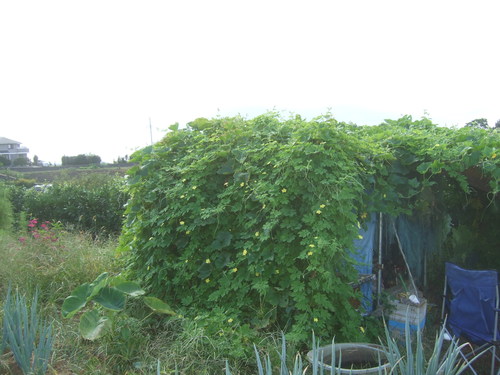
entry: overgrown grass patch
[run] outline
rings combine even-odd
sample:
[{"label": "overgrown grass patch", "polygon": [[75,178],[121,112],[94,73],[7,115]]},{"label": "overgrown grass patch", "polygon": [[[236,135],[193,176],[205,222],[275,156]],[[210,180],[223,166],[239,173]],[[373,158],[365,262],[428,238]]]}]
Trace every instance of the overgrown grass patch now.
[{"label": "overgrown grass patch", "polygon": [[5,233],[0,233],[0,255],[2,259],[0,263],[0,282],[3,293],[9,284],[26,291],[31,291],[38,287],[41,293],[41,299],[59,304],[74,287],[95,277],[104,270],[119,272],[120,266],[120,260],[115,256],[114,249],[116,244],[114,239],[110,238],[95,240],[85,233],[69,233],[60,229],[53,237],[42,237],[36,238],[28,233],[17,235]]}]

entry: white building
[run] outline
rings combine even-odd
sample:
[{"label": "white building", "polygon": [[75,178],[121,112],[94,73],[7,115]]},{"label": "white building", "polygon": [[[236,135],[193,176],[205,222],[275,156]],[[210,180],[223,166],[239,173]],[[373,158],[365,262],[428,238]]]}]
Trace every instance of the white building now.
[{"label": "white building", "polygon": [[28,158],[29,148],[21,147],[21,143],[4,137],[0,137],[0,156],[4,157],[12,162],[14,160],[18,158]]}]

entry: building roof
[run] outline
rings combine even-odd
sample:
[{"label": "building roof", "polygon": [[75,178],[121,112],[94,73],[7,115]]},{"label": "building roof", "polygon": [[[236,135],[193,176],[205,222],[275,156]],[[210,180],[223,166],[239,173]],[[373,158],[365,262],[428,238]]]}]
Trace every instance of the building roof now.
[{"label": "building roof", "polygon": [[20,144],[22,143],[8,138],[2,137],[0,137],[0,144]]}]

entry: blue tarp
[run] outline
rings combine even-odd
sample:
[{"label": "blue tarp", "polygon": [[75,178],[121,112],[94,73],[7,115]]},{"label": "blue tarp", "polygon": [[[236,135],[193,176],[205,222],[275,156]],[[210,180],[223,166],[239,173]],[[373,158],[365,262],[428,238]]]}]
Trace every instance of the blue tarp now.
[{"label": "blue tarp", "polygon": [[[375,236],[377,224],[376,215],[372,214],[369,221],[359,230],[360,237],[354,241],[354,250],[353,257],[359,264],[355,267],[360,274],[372,274],[373,266],[373,251],[375,240]],[[361,284],[360,288],[363,295],[363,299],[361,303],[365,313],[370,313],[373,309],[372,296],[373,294],[371,281]]]}]

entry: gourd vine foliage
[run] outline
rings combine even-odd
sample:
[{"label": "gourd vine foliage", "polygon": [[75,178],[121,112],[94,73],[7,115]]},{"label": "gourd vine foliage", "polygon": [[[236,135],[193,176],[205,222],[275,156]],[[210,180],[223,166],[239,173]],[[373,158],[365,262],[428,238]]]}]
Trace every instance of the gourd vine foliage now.
[{"label": "gourd vine foliage", "polygon": [[393,157],[375,166],[372,202],[376,211],[389,212],[395,214],[402,212],[415,215],[415,210],[429,214],[437,214],[436,207],[441,214],[450,210],[452,206],[462,206],[466,195],[478,188],[470,178],[472,174],[480,177],[482,189],[488,191],[490,202],[495,202],[498,198],[500,175],[498,152],[500,148],[500,133],[493,129],[483,129],[466,127],[457,129],[436,126],[428,119],[413,121],[410,116],[405,116],[398,120],[389,120],[378,126],[360,128],[361,135],[366,141],[376,143]]},{"label": "gourd vine foliage", "polygon": [[183,307],[209,310],[216,306],[222,306],[240,319],[261,327],[272,323],[289,324],[293,333],[307,340],[312,330],[334,333],[339,337],[348,337],[359,331],[360,317],[348,300],[356,295],[349,283],[355,276],[349,251],[357,235],[367,175],[365,161],[372,152],[349,131],[352,127],[328,118],[307,122],[298,118],[282,121],[272,113],[248,121],[240,118],[207,120],[200,119],[190,123],[187,129],[174,129],[159,143],[136,154],[133,160],[141,164],[131,169],[129,181],[131,198],[126,209],[127,216],[120,246],[132,250],[130,265],[136,276],[158,296]]},{"label": "gourd vine foliage", "polygon": [[488,179],[493,200],[498,192],[498,134],[479,129],[450,129],[438,127],[426,118],[415,122],[408,116],[373,127],[362,127],[338,122],[328,115],[306,122],[300,116],[283,120],[277,113],[269,113],[249,120],[237,118],[196,119],[183,129],[174,124],[162,141],[135,153],[132,160],[138,164],[129,171],[128,190],[130,195],[120,245],[121,250],[130,250],[129,270],[155,295],[172,303],[178,311],[210,311],[214,306],[223,307],[231,317],[260,328],[274,323],[289,332],[289,336],[306,341],[312,329],[326,336],[352,340],[359,336],[360,315],[350,301],[358,295],[349,284],[356,278],[351,255],[353,241],[368,213],[381,211],[395,215],[433,210],[437,192],[448,186],[468,194],[470,188],[463,172],[472,167],[480,168]]}]

